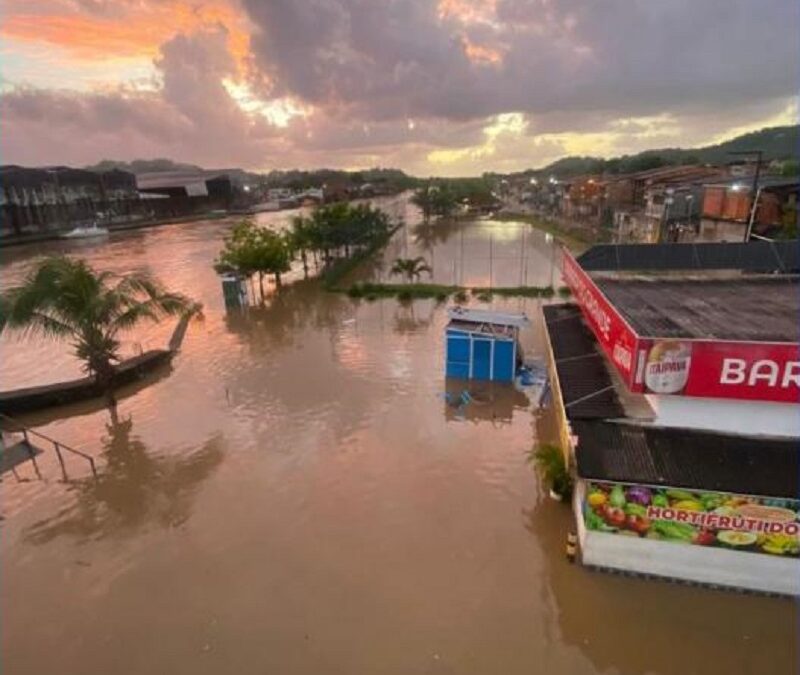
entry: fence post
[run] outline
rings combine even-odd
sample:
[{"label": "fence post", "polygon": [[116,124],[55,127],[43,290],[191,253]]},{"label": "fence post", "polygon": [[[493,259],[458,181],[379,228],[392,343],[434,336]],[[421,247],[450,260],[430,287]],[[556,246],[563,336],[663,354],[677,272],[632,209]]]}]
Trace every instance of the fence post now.
[{"label": "fence post", "polygon": [[67,482],[68,478],[66,470],[65,465],[61,452],[60,448],[59,443],[54,441],[53,444],[58,457],[61,468],[64,481]]}]

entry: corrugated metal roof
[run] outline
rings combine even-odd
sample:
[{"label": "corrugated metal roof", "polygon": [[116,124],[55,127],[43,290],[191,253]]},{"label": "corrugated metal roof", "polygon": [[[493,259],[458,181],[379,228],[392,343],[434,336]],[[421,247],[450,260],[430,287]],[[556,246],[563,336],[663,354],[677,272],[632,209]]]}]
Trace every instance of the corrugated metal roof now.
[{"label": "corrugated metal roof", "polygon": [[202,183],[215,179],[226,177],[226,174],[201,171],[166,171],[162,172],[155,172],[141,173],[136,175],[137,188],[141,190],[148,189],[184,187],[191,184]]},{"label": "corrugated metal roof", "polygon": [[783,276],[763,277],[740,277],[732,279],[638,278],[593,278],[597,285],[638,334],[644,337],[733,340],[761,342],[800,342],[800,287],[797,277]]},{"label": "corrugated metal roof", "polygon": [[589,479],[657,485],[797,499],[800,494],[800,455],[797,450],[800,440],[742,436],[687,429],[639,426],[623,422],[574,420],[571,427],[579,439],[576,451],[578,476]]},{"label": "corrugated metal roof", "polygon": [[645,271],[650,272],[684,270],[737,270],[745,272],[779,272],[790,273],[800,271],[800,243],[797,239],[788,241],[736,243],[656,244],[627,244],[619,245],[609,244],[595,245],[576,259],[586,272],[603,271]]},{"label": "corrugated metal roof", "polygon": [[458,306],[448,308],[448,314],[451,319],[467,322],[499,325],[504,326],[524,327],[529,325],[529,321],[525,314],[519,313],[507,313],[476,309],[471,309]]},{"label": "corrugated metal roof", "polygon": [[579,308],[573,304],[543,306],[544,317],[552,349],[564,405],[569,419],[600,419],[624,417],[624,411],[616,394],[602,354],[597,349],[596,340],[584,322]]}]

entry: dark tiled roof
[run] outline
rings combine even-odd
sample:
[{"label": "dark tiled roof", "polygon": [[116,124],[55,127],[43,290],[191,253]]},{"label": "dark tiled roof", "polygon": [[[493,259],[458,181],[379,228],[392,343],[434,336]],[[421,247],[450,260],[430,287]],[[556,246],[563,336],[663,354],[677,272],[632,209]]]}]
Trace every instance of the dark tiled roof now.
[{"label": "dark tiled roof", "polygon": [[576,420],[572,422],[573,431],[579,439],[576,451],[578,473],[582,478],[659,485],[785,498],[798,498],[800,494],[800,439],[782,439],[729,435],[697,430],[655,427],[644,427],[622,422]]},{"label": "dark tiled roof", "polygon": [[583,321],[579,308],[572,304],[544,306],[543,311],[555,362],[564,405],[569,419],[599,419],[624,417],[624,411],[614,391],[604,358],[597,349],[596,340]]},{"label": "dark tiled roof", "polygon": [[597,285],[638,334],[644,337],[711,339],[752,341],[797,342],[800,338],[800,297],[797,277],[743,277],[734,279],[610,278],[595,278]]},{"label": "dark tiled roof", "polygon": [[613,272],[632,271],[644,271],[649,272],[682,270],[687,271],[720,270],[732,270],[757,273],[774,271],[795,272],[800,268],[800,244],[796,239],[788,241],[725,243],[613,244],[599,244],[586,251],[577,259],[582,268],[588,272],[609,271]]}]

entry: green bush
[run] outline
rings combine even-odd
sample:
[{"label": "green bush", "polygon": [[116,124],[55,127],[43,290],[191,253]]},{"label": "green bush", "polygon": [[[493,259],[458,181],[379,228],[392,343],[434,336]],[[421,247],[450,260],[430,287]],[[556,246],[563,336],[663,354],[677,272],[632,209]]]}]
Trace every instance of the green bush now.
[{"label": "green bush", "polygon": [[550,444],[542,444],[530,452],[529,460],[534,462],[542,472],[546,482],[553,492],[559,495],[562,499],[567,500],[571,497],[573,488],[573,481],[565,463],[562,450],[557,446]]},{"label": "green bush", "polygon": [[455,293],[454,298],[455,302],[459,304],[464,304],[467,302],[468,298],[466,291],[460,290]]},{"label": "green bush", "polygon": [[364,295],[364,291],[362,287],[357,284],[353,284],[347,291],[348,296],[352,298],[360,298]]}]

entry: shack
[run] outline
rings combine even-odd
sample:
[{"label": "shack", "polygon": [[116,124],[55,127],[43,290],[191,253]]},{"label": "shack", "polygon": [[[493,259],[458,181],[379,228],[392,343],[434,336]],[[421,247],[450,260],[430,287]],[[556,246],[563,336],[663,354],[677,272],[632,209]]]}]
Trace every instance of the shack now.
[{"label": "shack", "polygon": [[446,329],[446,377],[506,382],[513,382],[518,361],[522,358],[518,340],[520,328],[530,324],[525,314],[512,314],[456,307],[448,310],[450,320]]}]

